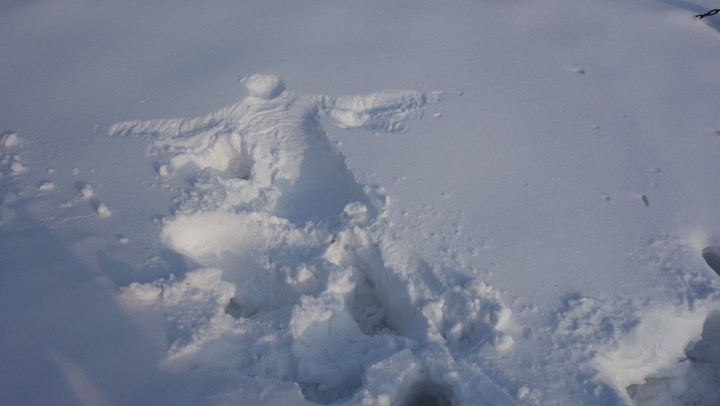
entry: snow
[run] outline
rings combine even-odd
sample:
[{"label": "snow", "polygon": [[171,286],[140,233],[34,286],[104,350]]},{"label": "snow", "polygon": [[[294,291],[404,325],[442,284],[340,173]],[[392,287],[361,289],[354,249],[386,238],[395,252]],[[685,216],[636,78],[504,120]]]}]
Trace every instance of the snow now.
[{"label": "snow", "polygon": [[281,78],[276,75],[268,75],[254,74],[247,79],[245,84],[249,92],[250,96],[266,99],[275,98],[283,92],[284,88],[284,84]]},{"label": "snow", "polygon": [[0,140],[0,145],[2,145],[8,147],[12,147],[18,145],[19,142],[17,134],[13,132],[8,132],[4,134]]},{"label": "snow", "polygon": [[100,203],[98,207],[97,208],[97,212],[100,217],[109,217],[111,214],[110,210],[107,207],[104,203]]},{"label": "snow", "polygon": [[10,166],[11,171],[12,169],[13,174],[17,174],[22,172],[26,169],[22,164],[21,162],[17,161],[12,163]]},{"label": "snow", "polygon": [[46,191],[54,189],[55,185],[51,182],[44,182],[37,188],[42,191]]},{"label": "snow", "polygon": [[93,192],[91,186],[86,184],[81,187],[80,192],[83,198],[89,198],[93,196]]},{"label": "snow", "polygon": [[712,2],[548,0],[541,2],[324,1],[100,2],[89,0],[0,4],[0,176],[0,404],[162,405],[205,404],[310,405],[714,405],[720,398],[720,191],[714,182],[720,170],[718,109],[720,17],[694,18],[718,6]]}]

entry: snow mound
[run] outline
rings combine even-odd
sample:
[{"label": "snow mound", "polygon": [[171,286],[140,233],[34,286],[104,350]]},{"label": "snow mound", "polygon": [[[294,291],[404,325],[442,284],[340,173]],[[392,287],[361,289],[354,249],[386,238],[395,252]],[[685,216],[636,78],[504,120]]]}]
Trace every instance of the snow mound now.
[{"label": "snow mound", "polygon": [[[362,97],[297,96],[287,91],[273,97],[254,96],[204,118],[121,123],[112,127],[111,134],[149,136],[152,156],[169,158],[171,173],[191,174],[191,184],[178,190],[178,213],[163,223],[162,243],[201,266],[183,277],[124,287],[125,294],[161,306],[175,327],[169,332],[170,350],[162,366],[173,371],[217,371],[233,369],[249,375],[297,382],[306,398],[318,403],[373,404],[451,404],[454,394],[485,378],[479,370],[468,371],[463,377],[447,372],[459,369],[451,352],[488,346],[502,352],[512,348],[513,339],[502,331],[512,312],[501,303],[499,292],[474,278],[460,286],[449,286],[436,277],[433,268],[408,244],[392,238],[382,214],[386,200],[380,188],[363,187],[356,182],[341,153],[332,145],[320,122],[320,114],[328,114],[342,127],[404,132],[406,119],[419,116],[425,101],[424,94],[408,91],[386,91]],[[253,76],[247,84],[264,89],[274,86],[274,76]]]}]

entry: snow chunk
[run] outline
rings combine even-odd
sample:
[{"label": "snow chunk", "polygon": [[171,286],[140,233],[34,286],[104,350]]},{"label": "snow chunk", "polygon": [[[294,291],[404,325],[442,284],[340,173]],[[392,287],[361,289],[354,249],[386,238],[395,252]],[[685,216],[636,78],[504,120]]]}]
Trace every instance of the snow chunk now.
[{"label": "snow chunk", "polygon": [[47,181],[41,184],[38,189],[42,191],[45,191],[54,189],[55,187],[54,183]]},{"label": "snow chunk", "polygon": [[500,333],[496,333],[493,342],[493,346],[500,351],[506,351],[512,348],[514,344],[514,341],[512,337],[506,334]]},{"label": "snow chunk", "polygon": [[18,136],[16,133],[12,132],[11,133],[4,135],[0,140],[0,146],[12,147],[18,145],[19,143]]},{"label": "snow chunk", "polygon": [[12,163],[10,167],[13,172],[13,174],[17,174],[24,171],[26,168],[20,162],[16,161]]},{"label": "snow chunk", "polygon": [[84,184],[80,191],[83,198],[89,198],[93,196],[93,192],[91,186],[87,184]]},{"label": "snow chunk", "polygon": [[163,300],[169,303],[178,303],[189,298],[195,301],[199,301],[203,297],[207,296],[219,304],[226,305],[235,293],[235,288],[233,284],[226,282],[222,280],[223,271],[215,268],[203,268],[187,273],[182,281],[177,281],[163,285]]},{"label": "snow chunk", "polygon": [[162,287],[154,283],[140,284],[136,282],[132,282],[129,286],[119,288],[124,292],[138,299],[147,301],[159,299],[162,292]]},{"label": "snow chunk", "polygon": [[354,203],[349,203],[344,207],[343,213],[349,220],[350,224],[356,224],[365,222],[372,216],[368,209],[366,205],[360,202],[352,202]]},{"label": "snow chunk", "polygon": [[179,304],[186,301],[199,302],[207,300],[220,304],[227,304],[233,295],[235,290],[232,284],[222,281],[222,271],[215,268],[202,268],[186,274],[182,280],[178,280],[172,277],[166,282],[162,280],[145,284],[133,283],[120,289],[124,292],[141,300],[151,300],[162,299],[165,304]]},{"label": "snow chunk", "polygon": [[102,203],[98,206],[97,210],[97,214],[98,213],[100,217],[107,217],[111,216],[111,212],[110,211],[104,203]]}]

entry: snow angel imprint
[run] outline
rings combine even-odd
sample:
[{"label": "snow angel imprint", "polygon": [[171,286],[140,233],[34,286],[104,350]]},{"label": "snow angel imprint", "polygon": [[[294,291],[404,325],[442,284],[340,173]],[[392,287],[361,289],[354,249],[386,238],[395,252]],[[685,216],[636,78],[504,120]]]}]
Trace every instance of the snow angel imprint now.
[{"label": "snow angel imprint", "polygon": [[296,223],[341,213],[347,203],[358,201],[366,202],[366,197],[345,162],[345,158],[332,144],[320,122],[321,115],[328,116],[340,128],[363,128],[375,131],[402,132],[407,129],[403,122],[407,119],[421,116],[426,97],[421,92],[390,90],[363,96],[301,96],[285,90],[283,81],[276,75],[253,75],[245,81],[250,96],[239,103],[204,117],[192,119],[177,119],[125,122],[113,126],[110,132],[114,135],[151,135],[155,146],[173,154],[170,164],[172,170],[182,173],[193,173],[209,168],[224,177],[247,180],[247,184],[237,184],[242,196],[234,203],[241,208],[252,211],[264,211]]}]

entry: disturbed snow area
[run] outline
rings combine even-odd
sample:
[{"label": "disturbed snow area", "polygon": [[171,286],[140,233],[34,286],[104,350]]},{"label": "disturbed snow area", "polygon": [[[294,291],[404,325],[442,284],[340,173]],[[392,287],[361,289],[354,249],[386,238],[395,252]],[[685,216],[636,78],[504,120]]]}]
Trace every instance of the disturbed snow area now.
[{"label": "disturbed snow area", "polygon": [[[121,123],[111,128],[113,135],[145,136],[152,144],[151,155],[167,161],[162,177],[183,177],[191,182],[179,189],[180,211],[164,224],[161,238],[168,247],[197,263],[199,268],[180,277],[143,284],[132,283],[122,290],[139,299],[159,302],[177,333],[163,367],[179,371],[236,369],[249,375],[297,382],[306,398],[319,403],[368,404],[404,404],[431,382],[447,394],[466,391],[479,379],[473,374],[442,376],[435,372],[459,362],[458,355],[485,344],[506,352],[514,340],[501,331],[511,312],[500,302],[498,292],[476,279],[455,286],[445,283],[410,246],[389,236],[384,213],[386,198],[381,188],[361,187],[345,164],[345,157],[332,145],[319,120],[321,114],[331,117],[336,125],[378,131],[404,131],[406,120],[421,115],[426,95],[413,91],[389,91],[354,97],[302,96],[282,90],[282,81],[274,75],[254,75],[246,80],[251,96],[238,104],[199,119],[179,119]],[[387,362],[403,377],[397,384],[388,384]]]}]

